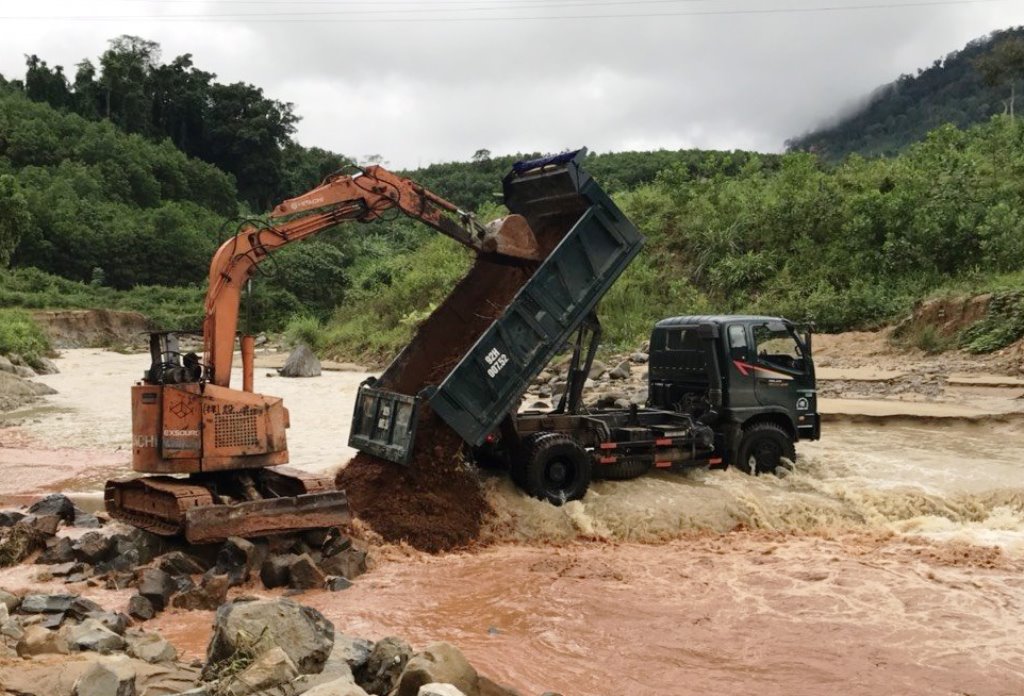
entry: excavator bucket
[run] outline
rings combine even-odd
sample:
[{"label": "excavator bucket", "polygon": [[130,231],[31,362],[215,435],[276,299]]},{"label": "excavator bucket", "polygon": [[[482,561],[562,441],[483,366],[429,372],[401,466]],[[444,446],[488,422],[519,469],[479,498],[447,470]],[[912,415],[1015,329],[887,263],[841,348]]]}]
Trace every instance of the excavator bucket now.
[{"label": "excavator bucket", "polygon": [[527,220],[521,215],[513,214],[488,223],[485,227],[486,233],[484,244],[484,249],[504,255],[529,260],[539,260],[540,254],[537,241]]}]

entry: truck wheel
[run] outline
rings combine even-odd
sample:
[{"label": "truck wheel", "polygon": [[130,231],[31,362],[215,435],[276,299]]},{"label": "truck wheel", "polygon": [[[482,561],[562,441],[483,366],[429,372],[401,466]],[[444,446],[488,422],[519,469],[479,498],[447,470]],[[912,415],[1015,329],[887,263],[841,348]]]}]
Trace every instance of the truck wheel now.
[{"label": "truck wheel", "polygon": [[572,438],[564,434],[547,432],[534,435],[525,444],[521,475],[523,482],[522,486],[529,495],[559,506],[568,501],[582,499],[590,484],[592,467],[590,455]]},{"label": "truck wheel", "polygon": [[757,475],[774,472],[784,458],[795,461],[795,449],[794,444],[788,433],[778,425],[768,422],[759,422],[744,430],[739,449],[738,459],[735,465],[743,472],[752,475]]},{"label": "truck wheel", "polygon": [[637,478],[649,472],[652,467],[651,461],[633,460],[627,460],[611,464],[603,465],[599,464],[593,467],[593,478],[597,479],[612,480],[628,480]]}]

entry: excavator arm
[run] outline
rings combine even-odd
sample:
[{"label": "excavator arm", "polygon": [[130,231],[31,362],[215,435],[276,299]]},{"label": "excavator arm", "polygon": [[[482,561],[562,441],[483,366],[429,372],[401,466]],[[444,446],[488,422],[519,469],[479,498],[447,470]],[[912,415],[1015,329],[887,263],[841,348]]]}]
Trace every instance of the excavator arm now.
[{"label": "excavator arm", "polygon": [[473,216],[416,183],[378,166],[369,166],[356,175],[335,174],[329,177],[318,187],[300,196],[281,202],[270,214],[271,225],[249,226],[221,245],[211,262],[203,328],[205,361],[209,381],[219,386],[229,387],[233,351],[242,289],[259,264],[274,251],[288,244],[308,238],[347,221],[372,222],[388,211],[396,210],[433,228],[477,252],[529,260],[537,260],[536,240],[524,218],[514,214],[484,227]]}]

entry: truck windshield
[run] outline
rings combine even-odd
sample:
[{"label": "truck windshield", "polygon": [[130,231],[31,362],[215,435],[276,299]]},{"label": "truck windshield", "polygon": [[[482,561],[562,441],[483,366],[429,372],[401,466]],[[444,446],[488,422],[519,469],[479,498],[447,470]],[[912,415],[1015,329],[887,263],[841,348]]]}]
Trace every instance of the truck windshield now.
[{"label": "truck windshield", "polygon": [[792,371],[803,371],[805,366],[803,351],[800,344],[795,335],[788,327],[783,324],[770,323],[753,326],[753,334],[758,357],[761,362]]}]

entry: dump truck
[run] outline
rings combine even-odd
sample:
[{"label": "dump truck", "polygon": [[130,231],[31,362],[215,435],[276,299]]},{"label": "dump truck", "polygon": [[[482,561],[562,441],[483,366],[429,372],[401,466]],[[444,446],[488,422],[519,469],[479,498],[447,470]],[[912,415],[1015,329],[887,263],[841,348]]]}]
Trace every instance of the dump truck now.
[{"label": "dump truck", "polygon": [[[537,245],[539,264],[518,268],[515,274],[482,258],[459,288],[421,325],[415,337],[378,379],[372,378],[359,387],[349,439],[350,447],[399,464],[408,464],[417,450],[431,445],[417,437],[417,425],[438,417],[473,449],[477,462],[507,467],[513,480],[528,494],[558,504],[584,497],[592,478],[632,478],[651,470],[686,466],[737,467],[751,474],[771,472],[785,459],[795,459],[794,442],[820,437],[810,328],[800,329],[783,318],[746,316],[679,317],[658,322],[651,333],[648,400],[645,409],[601,410],[584,408],[583,392],[602,334],[595,307],[642,248],[644,237],[584,169],[586,150],[517,163],[503,181],[504,205],[529,225]],[[527,387],[558,353],[571,350],[569,377],[561,402],[551,412],[517,412]],[[467,300],[486,278],[488,291]],[[489,312],[479,313],[486,299]]]}]

